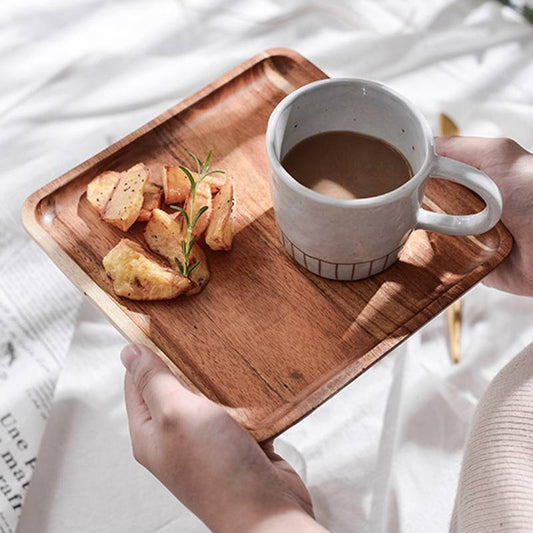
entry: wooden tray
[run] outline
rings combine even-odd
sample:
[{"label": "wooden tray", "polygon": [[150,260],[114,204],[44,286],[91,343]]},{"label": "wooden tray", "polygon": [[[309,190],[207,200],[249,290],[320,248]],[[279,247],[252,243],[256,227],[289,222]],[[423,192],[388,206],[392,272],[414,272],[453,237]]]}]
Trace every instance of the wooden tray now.
[{"label": "wooden tray", "polygon": [[[32,194],[23,207],[23,221],[27,230],[51,258],[130,341],[144,343],[155,349],[185,385],[220,403],[260,441],[275,436],[312,411],[426,323],[498,265],[511,250],[512,237],[501,223],[483,236],[459,238],[417,231],[411,236],[399,262],[381,274],[360,282],[329,281],[307,273],[287,256],[278,237],[270,198],[264,138],[268,117],[275,106],[289,91],[327,75],[293,50],[274,49],[259,54],[131,134]],[[86,200],[86,183],[105,169],[123,170],[136,163],[188,161],[184,149],[203,154],[214,148],[213,164],[234,176],[237,193],[236,239],[231,253],[208,253],[212,279],[201,295],[165,302],[137,303],[116,297],[101,264],[102,257],[124,236],[118,229],[101,222]],[[448,182],[431,179],[426,191],[426,206],[456,215],[480,210],[482,203],[473,193]],[[139,239],[142,224],[135,230]]]}]

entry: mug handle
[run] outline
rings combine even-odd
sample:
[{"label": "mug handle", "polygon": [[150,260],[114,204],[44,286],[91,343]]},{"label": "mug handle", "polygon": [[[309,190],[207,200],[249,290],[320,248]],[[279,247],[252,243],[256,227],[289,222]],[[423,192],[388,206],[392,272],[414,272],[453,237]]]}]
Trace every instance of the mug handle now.
[{"label": "mug handle", "polygon": [[502,212],[502,198],[499,190],[495,183],[485,174],[476,168],[452,159],[436,155],[431,175],[461,184],[478,194],[487,205],[481,212],[474,214],[461,216],[436,213],[420,208],[417,215],[416,228],[439,232],[444,234],[460,236],[481,234],[491,229],[498,221]]}]

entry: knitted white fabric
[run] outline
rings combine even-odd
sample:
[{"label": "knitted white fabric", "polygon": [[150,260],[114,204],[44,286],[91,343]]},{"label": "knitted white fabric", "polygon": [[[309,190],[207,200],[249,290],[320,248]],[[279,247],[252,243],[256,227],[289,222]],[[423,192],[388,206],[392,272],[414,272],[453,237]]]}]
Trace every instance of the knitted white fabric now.
[{"label": "knitted white fabric", "polygon": [[531,344],[502,369],[489,386],[478,406],[464,457],[450,532],[454,533],[517,532],[533,532],[533,344]]}]

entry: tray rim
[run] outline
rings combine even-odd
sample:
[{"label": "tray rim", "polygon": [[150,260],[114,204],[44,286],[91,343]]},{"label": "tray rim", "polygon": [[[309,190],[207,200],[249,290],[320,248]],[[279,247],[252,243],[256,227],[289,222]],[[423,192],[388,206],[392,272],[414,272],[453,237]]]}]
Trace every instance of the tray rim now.
[{"label": "tray rim", "polygon": [[128,342],[143,344],[151,348],[167,365],[182,384],[194,393],[205,396],[194,384],[168,357],[130,318],[107,292],[96,284],[90,277],[44,228],[37,219],[36,210],[41,201],[92,167],[95,163],[114,154],[175,115],[188,108],[266,59],[278,56],[288,57],[299,63],[307,63],[326,76],[321,70],[299,53],[291,49],[280,47],[267,49],[253,56],[169,108],[138,128],[117,141],[38,189],[27,197],[22,207],[21,218],[24,229],[52,260],[70,282],[84,294],[104,315]]},{"label": "tray rim", "polygon": [[[311,68],[326,77],[325,73],[305,57],[292,49],[278,47],[267,49],[255,55],[158,115],[143,125],[35,191],[24,202],[21,213],[22,223],[26,231],[51,259],[62,272],[103,314],[127,341],[147,345],[163,360],[182,384],[194,393],[205,396],[177,366],[131,319],[115,300],[89,276],[47,231],[37,218],[36,210],[42,200],[59,189],[102,160],[114,154],[175,115],[193,105],[266,59],[278,56],[287,57],[299,64]],[[421,311],[414,315],[386,338],[379,342],[358,359],[347,362],[345,366],[300,401],[281,408],[281,414],[272,420],[273,412],[255,429],[247,429],[259,442],[273,438],[302,419],[339,392],[427,323],[423,315],[443,301],[447,304],[431,313],[434,317],[482,280],[477,274],[485,263],[479,265],[435,298]],[[500,244],[495,254],[501,257],[499,264],[510,252],[513,240],[511,235],[500,220],[496,226],[501,234]],[[402,327],[408,330],[401,340],[390,340]],[[345,370],[354,366],[361,366],[352,376],[346,376]],[[294,409],[304,412],[294,417]],[[472,284],[472,277],[477,280]]]}]

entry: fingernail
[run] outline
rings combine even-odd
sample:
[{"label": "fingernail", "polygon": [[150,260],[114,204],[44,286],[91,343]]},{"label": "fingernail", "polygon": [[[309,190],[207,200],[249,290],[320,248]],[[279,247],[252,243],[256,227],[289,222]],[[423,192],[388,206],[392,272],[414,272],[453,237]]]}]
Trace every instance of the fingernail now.
[{"label": "fingernail", "polygon": [[139,346],[135,344],[130,344],[123,349],[121,353],[121,361],[125,368],[129,371],[133,363],[141,354],[141,350]]}]

